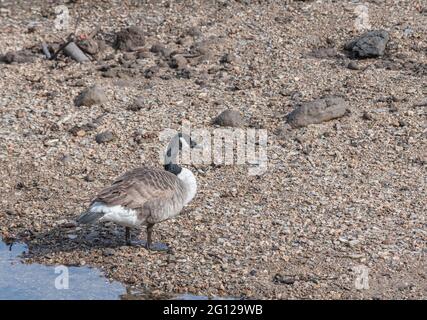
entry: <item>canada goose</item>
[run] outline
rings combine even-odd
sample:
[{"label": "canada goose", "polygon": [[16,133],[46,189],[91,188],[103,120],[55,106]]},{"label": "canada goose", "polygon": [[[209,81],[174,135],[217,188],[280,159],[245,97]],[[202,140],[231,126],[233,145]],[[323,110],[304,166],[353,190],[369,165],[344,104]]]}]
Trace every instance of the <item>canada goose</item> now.
[{"label": "canada goose", "polygon": [[183,146],[194,148],[199,146],[186,134],[179,133],[170,140],[165,157],[164,170],[144,167],[137,168],[127,172],[113,182],[111,186],[103,189],[92,201],[87,211],[80,216],[77,221],[83,224],[106,221],[111,221],[126,227],[125,237],[127,245],[132,245],[130,234],[130,228],[145,225],[147,229],[147,240],[144,247],[151,250],[167,250],[167,245],[152,243],[152,231],[154,224],[176,217],[180,212],[194,197],[197,191],[196,178],[189,169],[183,168],[174,162],[177,155]]}]

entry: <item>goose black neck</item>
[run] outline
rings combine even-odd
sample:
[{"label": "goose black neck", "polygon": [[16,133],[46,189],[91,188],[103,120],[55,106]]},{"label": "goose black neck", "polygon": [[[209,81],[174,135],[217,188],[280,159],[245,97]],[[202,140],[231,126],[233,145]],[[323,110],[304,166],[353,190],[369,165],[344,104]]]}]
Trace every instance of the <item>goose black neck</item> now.
[{"label": "goose black neck", "polygon": [[177,164],[171,163],[167,164],[164,165],[165,170],[166,170],[176,175],[177,175],[181,172],[182,168]]}]

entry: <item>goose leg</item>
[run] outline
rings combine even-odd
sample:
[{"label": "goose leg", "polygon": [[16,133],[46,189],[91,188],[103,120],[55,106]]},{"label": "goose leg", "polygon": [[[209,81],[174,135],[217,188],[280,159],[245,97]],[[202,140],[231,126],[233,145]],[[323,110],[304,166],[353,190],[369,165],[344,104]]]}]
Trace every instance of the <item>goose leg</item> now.
[{"label": "goose leg", "polygon": [[152,244],[152,231],[154,224],[148,224],[147,227],[147,235],[146,248],[149,249],[151,248]]},{"label": "goose leg", "polygon": [[132,244],[131,242],[130,229],[129,227],[125,227],[125,235],[126,245],[130,246]]},{"label": "goose leg", "polygon": [[147,237],[146,246],[145,244],[146,249],[156,251],[168,251],[169,249],[170,248],[166,245],[161,243],[152,243],[152,232],[154,224],[148,224],[147,227]]},{"label": "goose leg", "polygon": [[125,235],[126,245],[129,246],[140,246],[144,244],[144,242],[140,240],[136,240],[132,241],[131,238],[130,227],[125,227]]}]

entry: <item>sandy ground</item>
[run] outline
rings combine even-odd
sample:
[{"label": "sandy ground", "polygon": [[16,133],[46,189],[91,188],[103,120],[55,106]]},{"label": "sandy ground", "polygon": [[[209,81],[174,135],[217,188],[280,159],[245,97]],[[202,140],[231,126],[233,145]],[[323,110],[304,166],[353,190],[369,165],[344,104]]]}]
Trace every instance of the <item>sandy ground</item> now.
[{"label": "sandy ground", "polygon": [[[54,43],[67,36],[68,31],[53,31],[53,8],[61,1],[20,1],[20,5],[11,5],[9,0],[0,2],[0,54],[29,48],[35,57],[33,62],[18,64],[0,64],[0,195],[0,232],[3,238],[24,240],[32,251],[25,261],[52,264],[87,265],[101,268],[108,277],[159,295],[170,292],[269,299],[319,298],[332,299],[366,298],[370,299],[427,298],[426,157],[427,41],[427,7],[416,1],[367,1],[371,29],[387,29],[391,38],[384,57],[357,61],[359,70],[347,69],[348,59],[342,50],[345,43],[361,33],[355,29],[355,4],[351,1],[262,1],[129,1],[120,5],[112,1],[77,1],[67,4],[72,17],[81,16],[76,34],[88,34],[99,25],[101,32],[95,37],[106,41],[107,48],[95,56],[92,62],[80,65],[62,55],[55,61],[47,61],[38,49],[41,42]],[[194,127],[214,130],[211,120],[227,107],[240,111],[244,119],[243,127],[268,130],[268,169],[262,176],[249,176],[247,165],[219,166],[209,164],[192,166],[200,185],[197,196],[178,218],[155,226],[154,238],[173,247],[170,253],[155,253],[124,246],[124,230],[116,225],[76,226],[73,222],[99,190],[128,169],[143,165],[159,167],[159,133],[166,128],[178,129],[185,119]],[[313,100],[326,94],[340,95],[349,102],[350,112],[340,119],[291,130],[285,128],[285,116],[300,102]],[[141,59],[111,48],[115,32],[130,25],[140,26],[147,35]],[[171,68],[159,55],[149,51],[155,42],[180,52],[198,52],[189,62],[185,72]],[[98,83],[105,90],[107,102],[101,105],[75,107],[73,100],[85,87]],[[113,132],[115,139],[98,145],[94,135],[107,130]],[[335,54],[320,57],[312,54],[318,48],[330,48]],[[144,101],[139,111],[131,108],[138,96]],[[80,134],[73,134],[72,127],[88,125]],[[104,74],[113,65],[118,74]]]}]

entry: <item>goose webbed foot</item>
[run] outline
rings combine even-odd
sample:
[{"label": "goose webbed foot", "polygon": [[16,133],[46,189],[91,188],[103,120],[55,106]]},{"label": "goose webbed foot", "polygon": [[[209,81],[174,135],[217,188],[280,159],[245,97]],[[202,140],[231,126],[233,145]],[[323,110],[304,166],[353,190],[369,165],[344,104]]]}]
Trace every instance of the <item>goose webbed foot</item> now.
[{"label": "goose webbed foot", "polygon": [[127,246],[136,247],[145,247],[146,245],[146,241],[140,240],[129,240],[131,241],[127,241],[126,244]]},{"label": "goose webbed foot", "polygon": [[169,251],[170,248],[165,244],[161,243],[150,243],[150,245],[147,241],[145,244],[145,248],[148,250],[155,251]]}]

